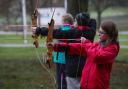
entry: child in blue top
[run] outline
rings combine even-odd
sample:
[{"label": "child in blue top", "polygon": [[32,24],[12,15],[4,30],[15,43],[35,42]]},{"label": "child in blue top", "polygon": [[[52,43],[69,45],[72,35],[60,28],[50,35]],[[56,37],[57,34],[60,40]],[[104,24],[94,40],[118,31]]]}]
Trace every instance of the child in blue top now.
[{"label": "child in blue top", "polygon": [[[63,52],[55,51],[53,53],[53,60],[56,65],[56,74],[57,86],[58,88],[56,89],[67,89],[66,77],[65,68],[65,64],[67,59],[64,58],[66,58],[66,54],[65,53],[67,52]],[[73,16],[70,14],[65,14],[64,16],[63,14],[62,20],[63,24],[62,25],[59,29],[54,29],[56,32],[56,30],[63,31],[67,31],[73,29],[73,25],[74,21]],[[48,32],[48,28],[44,27],[40,28],[41,27],[37,27],[36,30],[35,34],[36,33],[39,37],[39,35],[43,36],[47,36]],[[63,34],[58,34],[60,33],[56,34],[56,36],[61,35]],[[66,37],[60,37],[61,39]],[[59,42],[61,42],[60,40]],[[59,40],[59,37],[58,38]]]},{"label": "child in blue top", "polygon": [[[66,54],[65,56],[65,52],[60,52],[56,51],[58,52],[54,51],[53,56],[54,54],[53,59],[54,57],[54,61],[56,64],[56,75],[58,87],[58,89],[67,89],[66,77],[65,68],[66,59],[65,58]],[[73,28],[73,26],[72,26],[74,21],[72,15],[70,14],[65,14],[62,18],[63,25],[60,27],[60,30],[69,30]]]}]

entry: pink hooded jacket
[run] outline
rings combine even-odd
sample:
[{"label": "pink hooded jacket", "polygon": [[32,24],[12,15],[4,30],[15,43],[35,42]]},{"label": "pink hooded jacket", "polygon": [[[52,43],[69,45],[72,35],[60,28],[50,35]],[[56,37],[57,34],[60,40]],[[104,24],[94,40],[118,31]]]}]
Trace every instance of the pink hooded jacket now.
[{"label": "pink hooded jacket", "polygon": [[81,87],[81,89],[109,89],[109,85],[110,75],[112,69],[112,65],[119,51],[119,45],[117,44],[111,44],[106,47],[102,47],[100,43],[98,42],[91,43],[90,41],[85,41],[85,43],[77,43],[73,44],[75,43],[65,44],[61,44],[61,46],[67,46],[67,44],[70,48],[69,53],[71,55],[80,55],[81,52],[81,56],[85,56],[86,60],[87,60],[82,72],[81,83],[80,81]]}]

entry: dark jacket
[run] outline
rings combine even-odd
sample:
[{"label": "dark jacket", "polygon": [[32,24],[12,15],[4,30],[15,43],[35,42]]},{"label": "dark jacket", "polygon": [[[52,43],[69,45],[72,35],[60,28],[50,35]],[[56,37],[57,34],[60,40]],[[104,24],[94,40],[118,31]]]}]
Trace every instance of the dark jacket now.
[{"label": "dark jacket", "polygon": [[[54,29],[53,33],[53,37],[59,39],[59,38],[62,39],[62,38],[67,39],[74,39],[78,38],[78,39],[82,36],[90,40],[91,41],[95,40],[94,39],[94,37],[96,33],[96,23],[95,19],[90,19],[90,21],[88,25],[89,26],[78,26],[77,28],[73,28],[70,30],[61,30],[61,28],[57,29]],[[47,36],[48,32],[48,28],[44,27],[40,28],[41,27],[37,27],[36,32],[37,35],[46,36]]]}]

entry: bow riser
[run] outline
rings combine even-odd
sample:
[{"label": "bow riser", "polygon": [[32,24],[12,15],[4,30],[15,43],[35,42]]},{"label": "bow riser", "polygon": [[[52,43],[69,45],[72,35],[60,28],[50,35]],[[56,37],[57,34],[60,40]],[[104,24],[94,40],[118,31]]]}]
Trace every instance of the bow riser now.
[{"label": "bow riser", "polygon": [[[53,19],[51,19],[50,23],[47,25],[49,25],[48,30],[47,42],[46,40],[47,43],[52,43],[53,41],[53,35],[54,23],[55,23]],[[48,58],[47,57],[47,62],[49,66],[49,69],[51,67],[51,63],[53,58],[52,51],[53,53],[53,46],[51,45],[49,45],[47,54]]]},{"label": "bow riser", "polygon": [[[31,20],[32,18],[32,27],[37,27],[37,19],[38,11],[36,9],[33,14]],[[34,44],[37,49],[39,46],[38,37],[35,33],[35,31],[33,31],[32,37],[34,40],[33,44]]]}]

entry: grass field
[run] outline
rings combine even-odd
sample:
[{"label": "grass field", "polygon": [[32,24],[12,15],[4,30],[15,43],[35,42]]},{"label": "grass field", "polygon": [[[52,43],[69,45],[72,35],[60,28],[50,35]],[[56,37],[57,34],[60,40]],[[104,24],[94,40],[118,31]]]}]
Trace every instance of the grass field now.
[{"label": "grass field", "polygon": [[[38,59],[34,48],[0,48],[0,80],[0,89],[40,89],[40,86],[44,85],[45,89],[53,89],[54,86],[53,85],[54,82],[52,77],[50,77],[50,75],[41,65]],[[36,50],[39,52],[40,57],[42,57],[42,52],[45,52],[46,49],[42,49],[40,48]],[[52,71],[54,70],[52,69],[51,69]],[[54,73],[53,71],[52,73]],[[54,69],[54,66],[53,67]]]},{"label": "grass field", "polygon": [[[8,43],[15,44],[20,44],[24,43],[24,39],[23,35],[16,35],[18,34],[10,35],[2,35],[1,33],[0,38],[0,43],[5,44],[10,44]],[[32,39],[31,35],[27,35],[27,38],[28,44],[32,44],[33,43],[33,39]],[[39,42],[42,43],[46,40],[46,37],[42,37],[42,39],[39,39]]]},{"label": "grass field", "polygon": [[[53,88],[52,82],[53,84],[53,79],[50,75],[41,65],[38,59],[34,48],[0,48],[0,84],[0,89],[40,89],[40,86],[44,85],[44,89],[53,89],[52,86]],[[121,49],[121,50],[118,57],[117,56],[116,62],[113,68],[111,79],[111,89],[127,89],[128,85],[128,74],[128,64],[123,60],[127,60],[128,56],[128,49]],[[46,49],[45,49],[40,48],[36,50],[39,52],[40,58],[42,54],[40,53],[44,52],[42,53],[46,52]],[[54,68],[54,64],[52,67]],[[52,71],[55,69],[51,69]],[[54,73],[53,71],[52,73]]]}]

